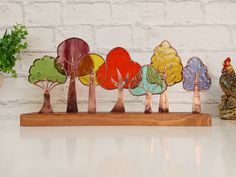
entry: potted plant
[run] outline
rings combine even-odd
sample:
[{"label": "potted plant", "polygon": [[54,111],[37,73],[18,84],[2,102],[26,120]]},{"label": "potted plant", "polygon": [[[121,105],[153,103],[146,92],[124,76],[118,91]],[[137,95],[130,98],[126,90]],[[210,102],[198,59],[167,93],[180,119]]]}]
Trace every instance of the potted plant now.
[{"label": "potted plant", "polygon": [[24,25],[16,24],[18,25],[14,25],[12,30],[8,34],[8,31],[6,30],[2,38],[0,38],[0,85],[2,84],[3,80],[3,73],[10,74],[11,74],[11,76],[15,78],[17,76],[16,72],[14,68],[16,61],[21,58],[20,57],[19,55],[22,49],[26,49],[28,45],[27,42],[23,41],[25,40],[28,33],[26,28]]}]

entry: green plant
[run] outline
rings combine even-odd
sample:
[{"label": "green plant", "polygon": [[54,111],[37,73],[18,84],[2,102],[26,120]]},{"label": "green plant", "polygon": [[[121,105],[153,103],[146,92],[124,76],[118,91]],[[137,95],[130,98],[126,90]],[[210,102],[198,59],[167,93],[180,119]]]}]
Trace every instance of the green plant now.
[{"label": "green plant", "polygon": [[0,72],[6,73],[8,74],[9,73],[13,76],[11,77],[16,77],[17,75],[15,70],[14,67],[17,60],[20,59],[19,55],[22,49],[26,49],[28,45],[24,40],[26,37],[28,33],[26,28],[24,25],[16,24],[18,25],[14,25],[13,28],[9,34],[6,29],[5,33],[1,39],[0,37]]}]

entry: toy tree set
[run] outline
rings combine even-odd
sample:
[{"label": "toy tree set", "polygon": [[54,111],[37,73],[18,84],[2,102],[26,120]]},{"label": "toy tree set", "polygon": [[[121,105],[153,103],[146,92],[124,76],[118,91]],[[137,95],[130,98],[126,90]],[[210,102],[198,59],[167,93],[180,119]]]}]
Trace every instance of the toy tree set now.
[{"label": "toy tree set", "polygon": [[[142,66],[131,58],[127,50],[123,48],[119,47],[112,49],[108,54],[105,61],[99,54],[91,53],[88,45],[84,40],[77,38],[69,38],[58,45],[57,58],[46,56],[35,60],[29,71],[29,82],[41,88],[44,92],[44,100],[43,105],[38,113],[21,114],[21,126],[53,126],[76,125],[172,125],[207,126],[211,125],[211,115],[201,113],[200,91],[204,90],[208,90],[211,84],[211,80],[207,72],[207,68],[199,58],[195,57],[190,59],[184,69],[181,60],[176,51],[168,41],[164,41],[154,49],[154,53],[150,63]],[[168,104],[167,91],[169,87],[181,82],[183,79],[183,88],[188,91],[193,91],[193,109],[191,113],[170,113]],[[51,106],[50,97],[50,93],[55,86],[65,83],[67,78],[69,78],[69,83],[66,112],[60,112],[54,113]],[[108,90],[112,90],[117,89],[117,100],[111,112],[97,112],[96,105],[96,85]],[[144,112],[125,112],[125,104],[124,91],[127,90],[134,96],[145,96],[145,105]],[[77,105],[76,80],[78,80],[85,86],[89,86],[88,101],[88,112],[79,112]],[[152,95],[160,94],[159,111],[154,111],[152,107]]]}]

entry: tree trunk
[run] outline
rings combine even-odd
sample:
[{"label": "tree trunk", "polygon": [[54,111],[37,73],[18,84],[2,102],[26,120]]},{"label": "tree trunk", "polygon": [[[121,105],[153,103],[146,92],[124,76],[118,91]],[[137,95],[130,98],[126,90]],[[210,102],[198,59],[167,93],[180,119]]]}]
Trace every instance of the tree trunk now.
[{"label": "tree trunk", "polygon": [[123,87],[122,89],[118,89],[118,98],[115,105],[111,111],[112,112],[125,112],[124,102],[124,98]]},{"label": "tree trunk", "polygon": [[72,73],[70,77],[69,89],[68,91],[67,106],[67,112],[78,112],[77,103],[76,90],[76,86],[75,73]]},{"label": "tree trunk", "polygon": [[167,95],[167,90],[166,90],[160,95],[159,106],[159,112],[162,113],[168,113],[169,111],[169,107]]},{"label": "tree trunk", "polygon": [[89,92],[88,107],[88,112],[91,113],[95,113],[96,111],[96,95],[95,91],[94,78],[94,74],[90,74],[89,88]]},{"label": "tree trunk", "polygon": [[152,94],[149,92],[146,93],[145,108],[145,113],[152,113]]},{"label": "tree trunk", "polygon": [[52,113],[53,112],[52,109],[50,101],[50,93],[47,91],[45,91],[44,94],[44,102],[42,107],[40,111],[38,112],[41,113]]},{"label": "tree trunk", "polygon": [[199,113],[201,112],[201,108],[200,95],[198,84],[198,78],[196,75],[194,89],[193,98],[192,113]]},{"label": "tree trunk", "polygon": [[123,85],[123,80],[121,74],[117,68],[117,73],[118,79],[117,83],[114,83],[114,85],[116,85],[118,89],[118,97],[115,105],[111,111],[112,112],[125,112],[124,101]]}]

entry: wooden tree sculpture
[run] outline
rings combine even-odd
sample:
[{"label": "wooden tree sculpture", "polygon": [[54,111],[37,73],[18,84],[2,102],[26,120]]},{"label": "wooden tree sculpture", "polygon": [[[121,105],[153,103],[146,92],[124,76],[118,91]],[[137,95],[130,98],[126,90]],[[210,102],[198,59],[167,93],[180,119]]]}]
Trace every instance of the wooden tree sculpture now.
[{"label": "wooden tree sculpture", "polygon": [[123,89],[128,89],[129,84],[134,75],[140,70],[140,65],[137,63],[131,60],[131,59],[128,52],[124,49],[119,47],[112,49],[107,56],[106,61],[98,70],[96,73],[97,80],[100,86],[108,90],[117,89],[118,87],[118,98],[116,103],[111,112],[125,112],[124,101]]},{"label": "wooden tree sculpture", "polygon": [[[155,48],[154,53],[151,59],[151,64],[158,72],[162,73],[162,76],[168,86],[171,86],[182,81],[182,71],[183,67],[181,62],[181,58],[178,55],[176,51],[170,44],[168,41],[163,41],[159,46]],[[159,112],[169,112],[169,108],[167,94],[167,90],[160,95],[159,108]]]},{"label": "wooden tree sculpture", "polygon": [[61,43],[58,47],[57,52],[57,63],[59,63],[61,67],[65,70],[67,76],[70,76],[70,80],[68,93],[67,104],[67,112],[78,112],[77,104],[76,89],[76,80],[75,80],[78,75],[78,66],[80,61],[83,57],[89,53],[89,47],[87,43],[86,42],[79,38],[69,38]]},{"label": "wooden tree sculpture", "polygon": [[96,99],[95,88],[98,84],[97,82],[96,73],[99,67],[105,62],[103,58],[100,55],[96,54],[88,54],[82,58],[79,64],[78,71],[79,81],[80,79],[81,83],[87,86],[89,86],[89,92],[88,107],[88,111],[89,113],[93,113],[96,112]]},{"label": "wooden tree sculpture", "polygon": [[149,65],[143,65],[141,69],[131,80],[129,90],[132,95],[137,96],[146,95],[145,108],[145,113],[152,113],[152,94],[159,94],[165,91],[166,89],[166,85],[164,80],[162,80],[161,74],[157,72],[157,70],[151,66]]},{"label": "wooden tree sculpture", "polygon": [[206,90],[208,90],[209,89],[211,84],[211,80],[208,74],[207,68],[199,58],[195,57],[189,59],[186,66],[184,67],[183,72],[183,88],[188,91],[194,91],[193,97],[193,101],[192,112],[195,113],[199,113],[201,112],[201,108],[200,95],[199,91]]},{"label": "wooden tree sculpture", "polygon": [[53,112],[52,109],[50,102],[50,91],[57,85],[65,83],[67,77],[62,73],[57,70],[54,65],[55,59],[54,57],[46,56],[42,57],[44,58],[36,59],[31,67],[30,66],[29,74],[28,78],[29,82],[37,86],[43,90],[44,92],[44,102],[42,107],[39,113],[49,113]]}]

